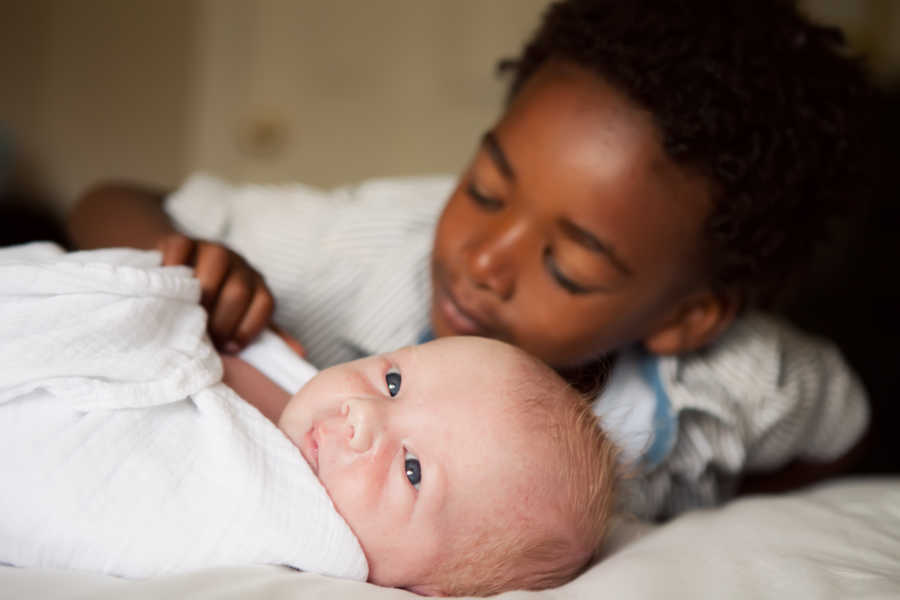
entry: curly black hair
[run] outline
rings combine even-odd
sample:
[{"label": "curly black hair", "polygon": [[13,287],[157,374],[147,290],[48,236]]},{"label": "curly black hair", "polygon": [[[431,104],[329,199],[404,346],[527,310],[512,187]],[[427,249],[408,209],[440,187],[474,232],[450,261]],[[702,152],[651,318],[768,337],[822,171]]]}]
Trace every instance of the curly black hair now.
[{"label": "curly black hair", "polygon": [[652,113],[666,152],[677,163],[711,178],[717,191],[706,227],[711,282],[718,287],[739,290],[747,303],[764,303],[813,258],[811,253],[834,217],[866,198],[865,122],[872,93],[859,62],[848,54],[840,30],[812,23],[799,13],[794,3],[784,0],[565,0],[548,7],[541,25],[517,59],[500,62],[499,70],[513,73],[508,100],[512,100],[532,74],[548,60],[562,60],[592,71]]}]

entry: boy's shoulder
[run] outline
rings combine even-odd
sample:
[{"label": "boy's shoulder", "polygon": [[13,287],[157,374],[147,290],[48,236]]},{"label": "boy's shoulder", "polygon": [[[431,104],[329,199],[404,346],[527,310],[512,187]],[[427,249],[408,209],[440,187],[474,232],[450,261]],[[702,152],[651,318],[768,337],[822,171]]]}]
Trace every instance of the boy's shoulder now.
[{"label": "boy's shoulder", "polygon": [[739,406],[760,411],[776,411],[778,405],[787,408],[823,403],[865,405],[868,397],[858,377],[834,342],[801,329],[782,318],[760,312],[749,312],[741,317],[715,342],[702,350],[678,356],[657,357],[657,370],[661,383],[674,406],[679,410],[687,408],[701,410],[720,417]]}]

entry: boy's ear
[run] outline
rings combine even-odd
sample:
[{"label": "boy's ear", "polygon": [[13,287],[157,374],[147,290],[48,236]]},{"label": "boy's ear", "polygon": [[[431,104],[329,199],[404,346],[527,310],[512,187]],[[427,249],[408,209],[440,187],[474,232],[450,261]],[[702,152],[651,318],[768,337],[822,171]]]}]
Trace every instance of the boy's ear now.
[{"label": "boy's ear", "polygon": [[716,339],[735,319],[741,306],[740,296],[734,291],[713,292],[708,289],[687,297],[672,310],[662,324],[644,338],[644,345],[648,351],[660,355],[685,353],[702,348]]}]

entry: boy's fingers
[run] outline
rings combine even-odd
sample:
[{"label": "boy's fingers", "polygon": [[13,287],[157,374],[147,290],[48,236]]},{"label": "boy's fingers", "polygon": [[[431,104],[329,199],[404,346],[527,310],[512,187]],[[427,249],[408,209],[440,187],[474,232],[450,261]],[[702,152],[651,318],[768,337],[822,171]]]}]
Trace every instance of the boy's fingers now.
[{"label": "boy's fingers", "polygon": [[254,284],[252,274],[244,269],[236,269],[228,273],[227,277],[219,292],[210,316],[210,329],[216,342],[221,345],[233,339],[234,331],[243,318],[252,298]]},{"label": "boy's fingers", "polygon": [[271,293],[260,278],[258,278],[256,287],[249,305],[236,329],[231,341],[235,342],[238,348],[242,348],[251,342],[270,322],[274,309],[274,300]]},{"label": "boy's fingers", "polygon": [[229,270],[230,257],[227,249],[220,245],[205,243],[198,244],[196,260],[194,270],[195,277],[200,281],[202,293],[200,302],[209,309],[218,304],[216,299],[219,294]]},{"label": "boy's fingers", "polygon": [[182,234],[174,233],[166,236],[157,244],[157,249],[161,251],[162,255],[162,264],[164,266],[189,264],[191,256],[193,252],[195,244],[192,239]]}]

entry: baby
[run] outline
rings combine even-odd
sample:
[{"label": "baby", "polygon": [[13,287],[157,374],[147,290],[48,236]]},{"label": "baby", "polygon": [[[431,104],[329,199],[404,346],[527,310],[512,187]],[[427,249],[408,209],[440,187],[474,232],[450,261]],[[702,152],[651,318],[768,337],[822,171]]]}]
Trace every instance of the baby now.
[{"label": "baby", "polygon": [[259,408],[296,445],[359,540],[369,564],[369,581],[381,585],[405,588],[428,595],[484,595],[517,588],[539,589],[558,585],[576,576],[596,554],[610,510],[613,484],[613,447],[594,422],[587,402],[547,366],[511,345],[485,338],[452,337],[334,366],[317,374],[291,397],[239,357],[223,356],[226,383]]},{"label": "baby", "polygon": [[270,333],[237,356],[217,356],[206,334],[206,314],[198,303],[200,286],[185,267],[159,267],[159,254],[122,249],[68,254],[54,248],[28,247],[0,251],[0,467],[5,489],[0,496],[0,561],[15,565],[83,569],[129,577],[146,577],[206,567],[255,563],[278,564],[432,594],[490,594],[509,589],[551,587],[573,578],[589,563],[601,541],[611,509],[615,474],[615,449],[595,423],[589,404],[551,369],[512,345],[479,337],[452,337],[338,365],[318,373]]}]

